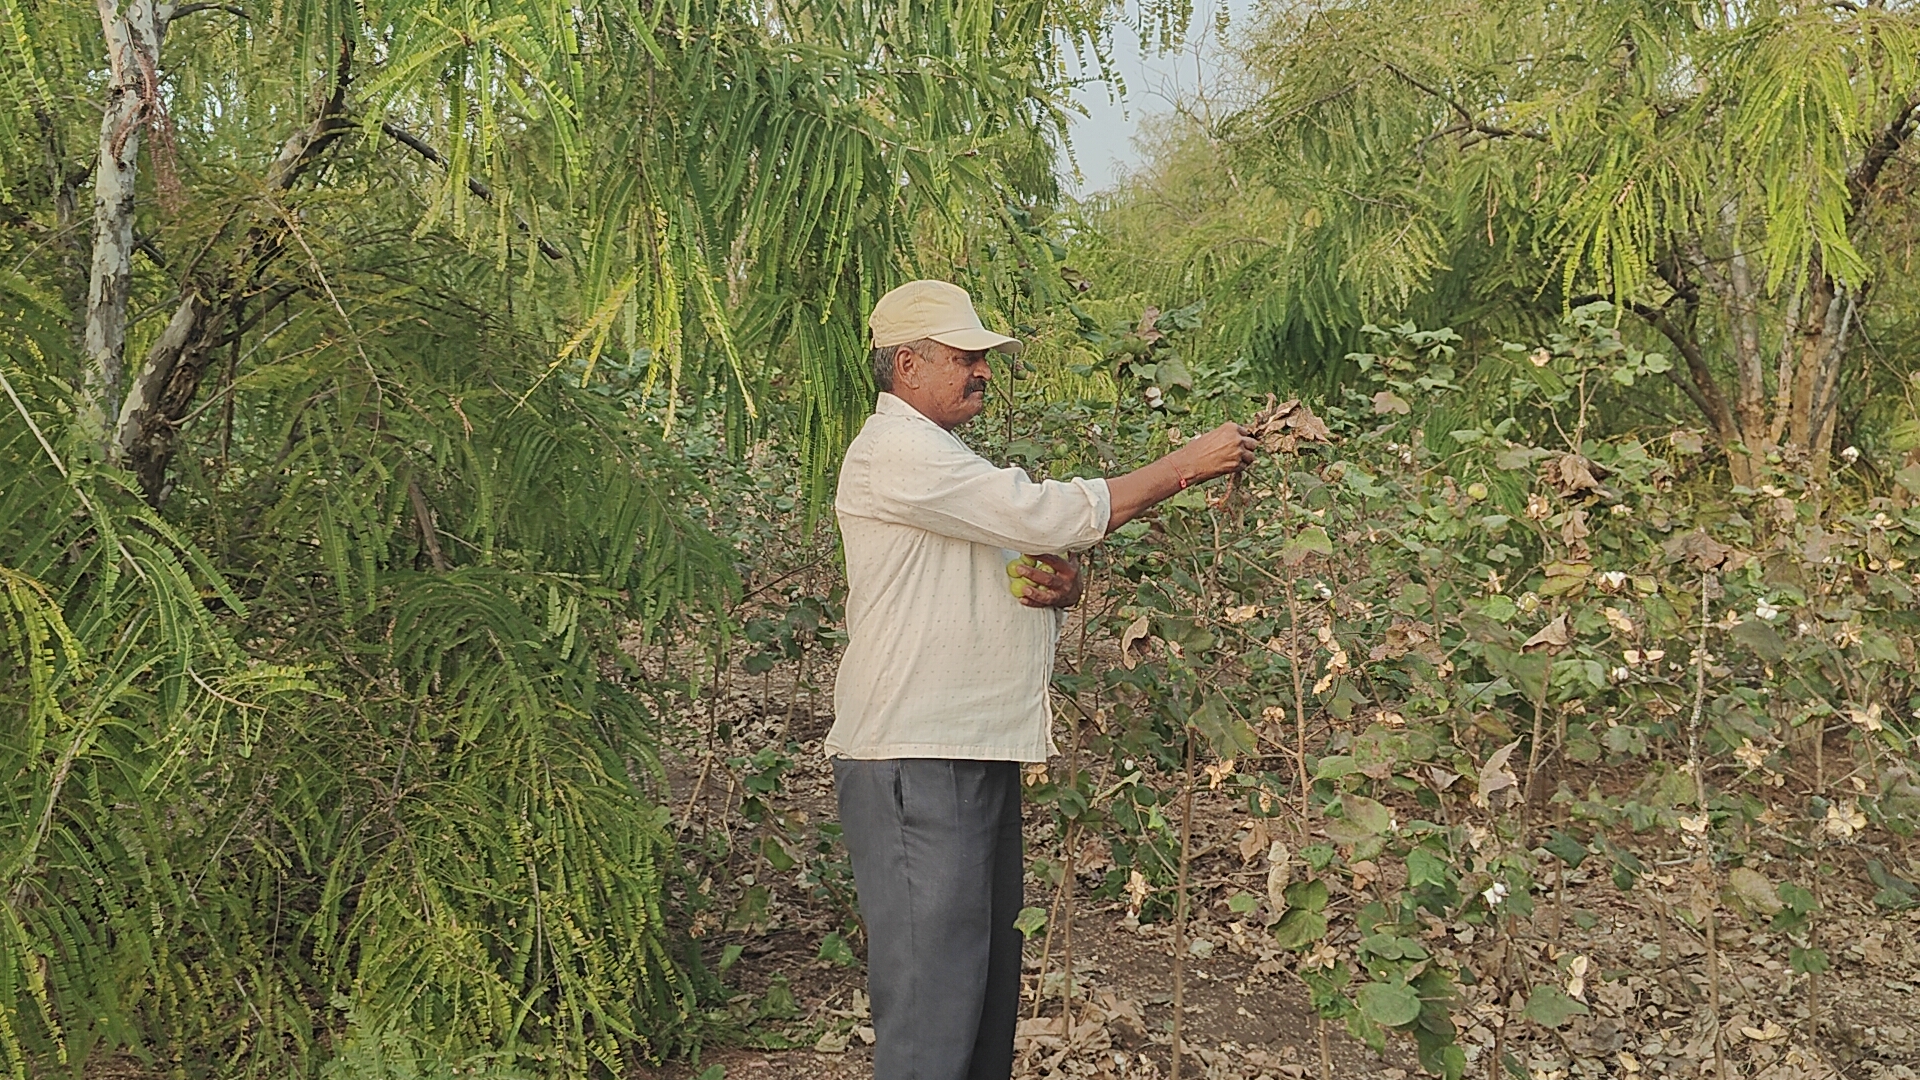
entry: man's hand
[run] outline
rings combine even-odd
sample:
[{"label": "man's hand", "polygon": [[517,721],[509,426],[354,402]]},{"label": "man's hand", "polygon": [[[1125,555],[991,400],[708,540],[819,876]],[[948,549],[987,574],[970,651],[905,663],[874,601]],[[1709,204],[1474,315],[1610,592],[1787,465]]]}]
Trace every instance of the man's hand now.
[{"label": "man's hand", "polygon": [[1260,445],[1246,428],[1234,422],[1228,422],[1195,438],[1152,463],[1125,475],[1106,480],[1111,506],[1106,530],[1110,533],[1156,504],[1195,484],[1245,469],[1255,461]]},{"label": "man's hand", "polygon": [[1043,565],[1016,564],[1011,570],[1031,583],[1020,600],[1023,605],[1036,608],[1068,608],[1080,602],[1084,589],[1084,582],[1077,560],[1049,554],[1033,556]]},{"label": "man's hand", "polygon": [[1189,484],[1240,471],[1254,462],[1259,445],[1244,426],[1229,421],[1203,435],[1197,436],[1168,457],[1176,460]]}]

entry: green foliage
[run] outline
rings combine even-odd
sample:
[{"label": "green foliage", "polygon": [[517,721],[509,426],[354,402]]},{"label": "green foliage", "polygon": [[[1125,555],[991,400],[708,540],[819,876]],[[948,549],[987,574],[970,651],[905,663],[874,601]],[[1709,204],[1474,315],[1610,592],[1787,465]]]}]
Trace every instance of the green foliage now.
[{"label": "green foliage", "polygon": [[[1059,815],[1106,832],[1117,866],[1104,887],[1150,920],[1172,914],[1180,804],[1185,783],[1233,791],[1307,872],[1278,890],[1266,917],[1274,945],[1297,954],[1296,968],[1320,1013],[1377,1046],[1392,1032],[1411,1038],[1430,1073],[1458,1077],[1467,1065],[1448,1011],[1463,986],[1508,978],[1428,947],[1444,925],[1504,936],[1533,917],[1549,876],[1596,865],[1628,891],[1655,869],[1641,855],[1663,844],[1693,854],[1707,896],[1724,876],[1730,904],[1772,921],[1784,965],[1805,974],[1828,962],[1813,937],[1814,895],[1791,880],[1775,885],[1738,861],[1782,845],[1811,859],[1877,825],[1906,832],[1920,822],[1908,785],[1911,733],[1893,718],[1920,694],[1905,658],[1920,644],[1904,605],[1920,535],[1898,502],[1862,495],[1822,508],[1783,482],[1720,495],[1687,428],[1600,434],[1597,415],[1623,406],[1664,359],[1622,338],[1606,303],[1581,306],[1535,343],[1474,346],[1447,330],[1370,326],[1338,398],[1315,404],[1338,440],[1278,453],[1206,500],[1168,503],[1148,528],[1111,537],[1099,565],[1115,603],[1105,622],[1134,663],[1097,662],[1057,684],[1080,702],[1079,738],[1117,780],[1095,788],[1071,773],[1033,791]],[[1186,414],[1112,382],[1098,399],[1038,369],[999,416],[996,448],[1075,434],[1133,439],[1132,462],[1224,414],[1253,419],[1248,387],[1202,355],[1191,366],[1196,393]],[[1589,1010],[1559,970],[1538,979],[1508,1020],[1561,1028]],[[1795,800],[1783,778],[1809,779],[1818,753],[1832,771],[1841,745],[1864,784]],[[1639,763],[1635,784],[1589,782],[1563,763]],[[1876,882],[1888,907],[1910,898],[1883,865]],[[1205,776],[1182,778],[1187,741],[1194,741]],[[1058,476],[1082,465],[1066,454],[1035,465]],[[1091,790],[1068,818],[1064,790]],[[1122,358],[1130,348],[1113,333],[1098,342]],[[1181,350],[1203,335],[1189,329],[1166,346]]]},{"label": "green foliage", "polygon": [[1084,279],[1128,282],[1143,304],[1207,302],[1212,349],[1249,359],[1262,374],[1327,400],[1353,372],[1341,359],[1362,345],[1364,326],[1400,320],[1456,327],[1472,341],[1537,339],[1586,299],[1607,298],[1640,345],[1658,340],[1662,357],[1613,376],[1646,388],[1637,408],[1704,420],[1738,482],[1805,455],[1821,473],[1834,435],[1883,440],[1902,422],[1907,349],[1881,374],[1832,334],[1842,325],[1869,335],[1913,322],[1911,290],[1863,288],[1908,276],[1912,147],[1920,72],[1920,18],[1903,6],[1770,4],[1712,8],[1638,2],[1569,6],[1523,1],[1440,6],[1409,0],[1282,6],[1263,13],[1235,44],[1248,83],[1237,107],[1200,104],[1164,121],[1149,165],[1127,184],[1081,208],[1071,261]]},{"label": "green foliage", "polygon": [[[125,379],[85,363],[74,343],[90,320],[86,205],[106,95],[101,11],[34,0],[5,0],[0,12],[0,364],[9,386],[0,425],[0,697],[25,721],[2,734],[5,933],[0,934],[0,1062],[15,1076],[84,1071],[115,1054],[194,1075],[610,1075],[699,1045],[714,983],[689,956],[684,924],[667,901],[679,865],[661,798],[650,696],[699,681],[635,659],[667,635],[745,635],[772,658],[830,644],[835,598],[793,595],[769,625],[732,626],[731,609],[764,536],[714,507],[741,494],[717,460],[772,437],[802,463],[765,477],[793,507],[821,508],[834,454],[871,403],[860,319],[880,291],[988,234],[1030,246],[1023,208],[1054,196],[1051,166],[1069,52],[1100,60],[1109,6],[1068,3],[614,4],[182,6],[137,93],[144,103]],[[137,482],[102,466],[73,388],[150,378],[172,396]],[[771,812],[751,840],[760,857],[828,894],[851,890],[843,858],[800,846]],[[778,758],[755,763],[749,790],[764,801],[781,783]],[[158,366],[169,325],[197,327],[172,368]],[[766,920],[765,889],[728,915],[744,925]]]}]

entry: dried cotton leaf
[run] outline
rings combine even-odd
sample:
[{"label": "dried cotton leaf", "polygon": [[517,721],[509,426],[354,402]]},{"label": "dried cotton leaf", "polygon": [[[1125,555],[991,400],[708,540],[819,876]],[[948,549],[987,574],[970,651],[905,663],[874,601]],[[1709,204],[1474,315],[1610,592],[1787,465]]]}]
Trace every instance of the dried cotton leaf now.
[{"label": "dried cotton leaf", "polygon": [[1478,787],[1473,799],[1474,804],[1484,808],[1491,808],[1491,796],[1503,790],[1517,787],[1517,777],[1507,766],[1508,761],[1521,742],[1517,739],[1492,753],[1480,769]]}]

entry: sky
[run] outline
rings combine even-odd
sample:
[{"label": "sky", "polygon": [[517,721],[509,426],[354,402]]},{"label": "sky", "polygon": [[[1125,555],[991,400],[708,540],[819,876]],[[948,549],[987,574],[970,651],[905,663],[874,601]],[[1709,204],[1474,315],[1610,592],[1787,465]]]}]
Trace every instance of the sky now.
[{"label": "sky", "polygon": [[1079,195],[1090,194],[1111,187],[1123,172],[1142,163],[1132,138],[1157,115],[1167,113],[1177,99],[1219,92],[1231,76],[1216,22],[1219,14],[1226,14],[1230,33],[1237,33],[1254,10],[1255,0],[1194,0],[1192,23],[1182,50],[1165,54],[1145,53],[1138,36],[1127,26],[1116,31],[1113,53],[1114,66],[1126,85],[1126,97],[1111,101],[1105,84],[1089,85],[1076,95],[1089,114],[1074,120],[1071,137],[1083,179],[1065,178],[1068,189]]}]

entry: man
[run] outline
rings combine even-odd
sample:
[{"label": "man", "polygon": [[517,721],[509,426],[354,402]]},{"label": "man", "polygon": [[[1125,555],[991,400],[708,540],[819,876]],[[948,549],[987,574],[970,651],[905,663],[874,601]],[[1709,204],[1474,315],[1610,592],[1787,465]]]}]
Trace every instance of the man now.
[{"label": "man", "polygon": [[[1018,351],[1020,342],[983,328],[966,291],[945,282],[915,280],[881,297],[870,317],[878,404],[845,456],[835,504],[847,556],[849,642],[835,682],[835,722],[826,741],[868,941],[876,1080],[1003,1080],[1011,1075],[1022,943],[1014,922],[1023,901],[1019,764],[1044,761],[1053,751],[1048,690],[1059,628],[1083,589],[1080,565],[1071,555],[1190,484],[1239,470],[1252,461],[1257,443],[1231,422],[1134,472],[1112,479],[1033,482],[1018,468],[996,469],[951,433],[984,409],[989,350]],[[1014,568],[1029,584],[1021,598],[1011,594],[1006,567],[1022,553],[1036,554],[1041,565]]]}]

